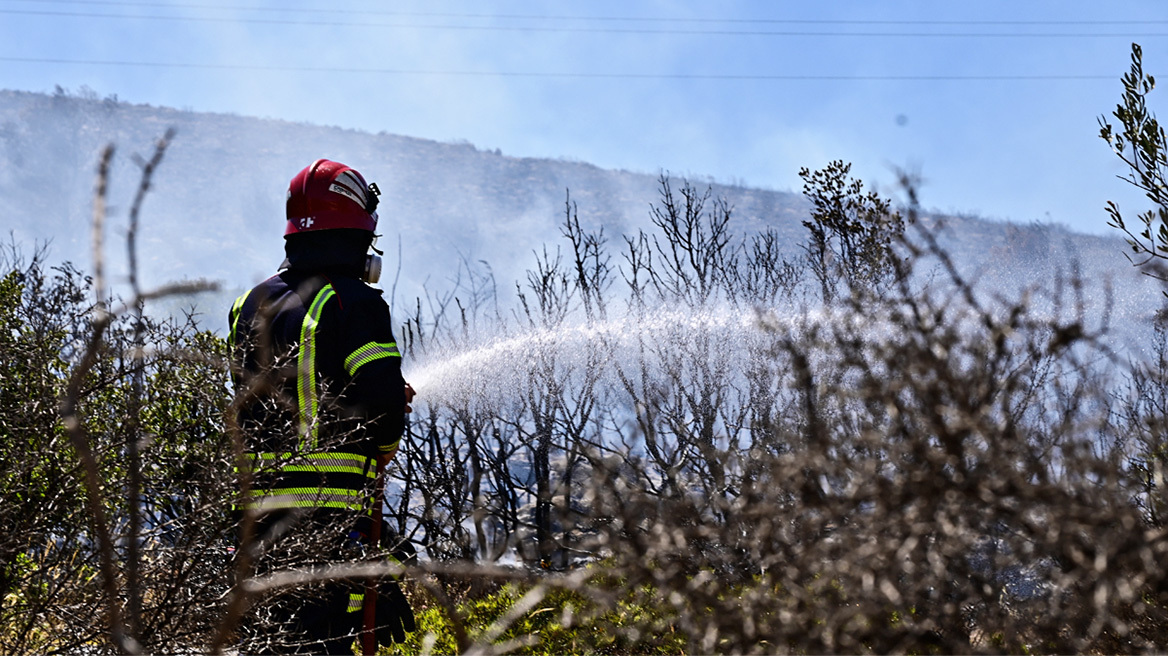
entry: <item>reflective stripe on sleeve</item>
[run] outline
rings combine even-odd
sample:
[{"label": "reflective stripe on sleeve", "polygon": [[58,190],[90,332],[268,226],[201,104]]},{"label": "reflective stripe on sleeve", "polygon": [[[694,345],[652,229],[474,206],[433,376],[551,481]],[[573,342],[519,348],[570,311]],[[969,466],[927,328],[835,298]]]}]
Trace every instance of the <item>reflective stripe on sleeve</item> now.
[{"label": "reflective stripe on sleeve", "polygon": [[318,408],[315,362],[315,345],[316,332],[324,306],[336,293],[330,283],[319,291],[310,305],[302,323],[298,359],[298,373],[297,379],[299,411],[299,420],[302,450],[309,451],[315,449],[317,444],[318,430],[317,412]]},{"label": "reflective stripe on sleeve", "polygon": [[237,327],[242,308],[251,290],[249,290],[237,298],[232,307],[230,312],[231,318],[231,322],[229,338],[229,344],[233,346],[236,344]]},{"label": "reflective stripe on sleeve", "polygon": [[364,599],[364,592],[358,593],[350,593],[347,611],[350,612],[356,612],[363,609]]},{"label": "reflective stripe on sleeve", "polygon": [[240,504],[242,508],[261,512],[297,508],[309,509],[320,508],[336,508],[355,511],[364,509],[364,496],[360,491],[337,488],[277,488],[268,490],[255,490]]},{"label": "reflective stripe on sleeve", "polygon": [[371,342],[357,349],[345,359],[344,366],[350,376],[355,375],[356,371],[362,366],[378,359],[389,357],[402,357],[395,342],[383,343]]},{"label": "reflective stripe on sleeve", "polygon": [[245,456],[253,462],[253,471],[259,469],[269,469],[282,472],[328,472],[357,474],[372,479],[376,477],[376,468],[373,460],[360,455],[344,453],[328,453],[296,454],[286,453],[250,453]]}]

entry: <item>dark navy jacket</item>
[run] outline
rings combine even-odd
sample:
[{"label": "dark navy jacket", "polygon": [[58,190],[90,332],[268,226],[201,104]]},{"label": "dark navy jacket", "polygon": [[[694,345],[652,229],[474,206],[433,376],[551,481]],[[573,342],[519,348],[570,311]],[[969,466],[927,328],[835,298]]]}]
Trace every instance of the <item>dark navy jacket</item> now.
[{"label": "dark navy jacket", "polygon": [[251,461],[253,491],[243,505],[263,511],[297,508],[336,508],[360,511],[368,506],[368,490],[375,471],[374,458],[397,448],[402,432],[405,401],[400,355],[393,335],[389,311],[380,291],[351,276],[289,269],[261,283],[235,301],[229,316],[234,381],[240,409],[237,417]]}]

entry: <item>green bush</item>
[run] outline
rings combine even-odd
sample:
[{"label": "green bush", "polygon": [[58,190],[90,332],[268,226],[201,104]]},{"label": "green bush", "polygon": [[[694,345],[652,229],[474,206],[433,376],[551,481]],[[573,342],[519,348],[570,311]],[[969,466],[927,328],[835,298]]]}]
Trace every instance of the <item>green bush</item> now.
[{"label": "green bush", "polygon": [[[513,653],[551,656],[561,654],[685,654],[686,639],[676,631],[660,608],[647,603],[652,596],[645,590],[627,591],[611,610],[604,610],[584,595],[553,586],[534,608],[514,620],[493,640],[496,644],[513,642]],[[429,653],[457,653],[458,647],[453,625],[444,609],[426,592],[417,590],[413,596],[419,631],[411,635],[406,643],[393,649],[383,649],[382,653],[418,654]],[[468,639],[477,641],[509,612],[534,587],[530,584],[509,583],[488,592],[467,596],[457,602],[457,610],[465,625],[470,628]],[[657,632],[646,631],[646,627],[659,627]]]}]

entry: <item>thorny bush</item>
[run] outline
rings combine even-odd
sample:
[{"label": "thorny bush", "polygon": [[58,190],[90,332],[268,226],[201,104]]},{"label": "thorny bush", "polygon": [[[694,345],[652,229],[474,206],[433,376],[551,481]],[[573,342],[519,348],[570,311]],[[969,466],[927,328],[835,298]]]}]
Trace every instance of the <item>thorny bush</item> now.
[{"label": "thorny bush", "polygon": [[[565,224],[576,265],[545,255],[523,294],[537,299],[497,331],[513,341],[523,327],[542,330],[538,348],[499,356],[527,363],[515,378],[491,377],[488,364],[458,372],[479,379],[472,394],[446,394],[424,409],[401,456],[397,517],[438,558],[483,562],[509,553],[537,568],[585,575],[540,580],[592,598],[602,613],[630,593],[649,612],[644,625],[619,627],[630,649],[651,649],[656,635],[680,633],[691,652],[1155,651],[1168,643],[1163,624],[1168,585],[1161,563],[1168,545],[1157,518],[1162,487],[1148,468],[1164,460],[1159,441],[1165,378],[1153,369],[1127,375],[1127,393],[1114,393],[1123,368],[1102,343],[1107,315],[1088,315],[1078,280],[1056,286],[1052,311],[1035,312],[1029,297],[989,300],[964,279],[925,227],[889,242],[878,286],[871,271],[846,285],[829,305],[808,305],[820,281],[789,277],[769,306],[741,293],[749,272],[805,270],[803,261],[753,260],[759,249],[725,236],[730,210],[686,186],[676,204],[665,179],[655,234],[628,238],[620,272],[629,293],[596,300],[611,281],[606,251],[578,249],[580,227],[569,201]],[[412,318],[406,333],[413,355],[425,363],[429,350],[507,351],[509,341],[474,343],[464,307],[462,327]],[[730,331],[703,311],[713,307],[753,318],[754,329]],[[622,301],[637,328],[615,335],[609,328]],[[650,328],[656,315],[679,308],[690,315],[670,314],[665,329]],[[610,308],[607,322],[595,320],[597,306]],[[908,225],[918,225],[917,209],[908,206]],[[500,383],[514,383],[514,394],[499,394]]]},{"label": "thorny bush", "polygon": [[[144,441],[149,457],[142,473],[144,484],[139,512],[145,521],[140,540],[141,608],[135,635],[146,648],[162,651],[200,639],[217,620],[218,600],[227,588],[222,574],[228,555],[230,484],[230,450],[225,446],[221,412],[226,402],[220,338],[197,330],[192,321],[147,321],[144,359],[136,360],[131,321],[127,317],[109,327],[96,365],[83,380],[80,407],[92,450],[102,475],[104,508],[122,554],[130,512],[124,492],[127,407],[136,366],[146,377],[140,400],[140,431],[133,436]],[[73,652],[105,642],[109,627],[99,569],[99,543],[91,528],[81,463],[69,443],[58,408],[69,375],[91,332],[90,282],[69,265],[49,271],[39,253],[26,263],[13,248],[5,261],[6,274],[0,283],[0,455],[2,468],[0,512],[5,529],[0,544],[0,583],[3,601],[0,605],[0,651],[7,653]]]}]

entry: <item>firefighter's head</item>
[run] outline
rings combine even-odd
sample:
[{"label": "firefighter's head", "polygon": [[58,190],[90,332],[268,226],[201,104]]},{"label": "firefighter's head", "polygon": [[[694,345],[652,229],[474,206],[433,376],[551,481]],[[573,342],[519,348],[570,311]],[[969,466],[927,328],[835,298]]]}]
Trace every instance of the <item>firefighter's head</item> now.
[{"label": "firefighter's head", "polygon": [[341,268],[356,271],[369,282],[376,282],[380,274],[381,263],[379,256],[366,254],[372,244],[378,221],[377,207],[380,191],[375,184],[368,184],[359,172],[341,163],[325,159],[319,159],[295,175],[290,182],[287,194],[285,239],[289,265],[295,268]]}]

